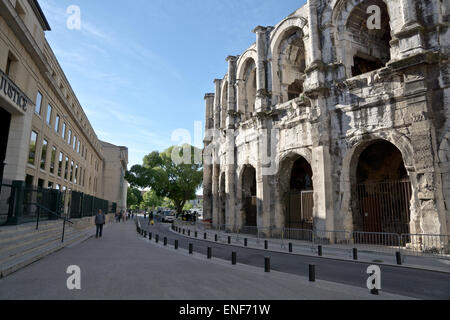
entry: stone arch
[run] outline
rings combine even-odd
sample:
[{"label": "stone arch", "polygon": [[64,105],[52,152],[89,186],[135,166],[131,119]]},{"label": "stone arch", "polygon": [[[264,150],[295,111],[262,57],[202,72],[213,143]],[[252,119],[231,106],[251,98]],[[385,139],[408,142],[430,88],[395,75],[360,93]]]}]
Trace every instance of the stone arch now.
[{"label": "stone arch", "polygon": [[278,173],[276,177],[276,184],[278,187],[275,191],[277,200],[275,205],[275,209],[280,220],[280,226],[289,227],[289,221],[287,221],[288,211],[287,205],[290,200],[292,170],[297,160],[302,159],[308,164],[311,169],[312,177],[312,184],[314,184],[314,174],[312,166],[312,152],[307,148],[298,148],[286,151],[280,154],[278,158]]},{"label": "stone arch", "polygon": [[248,49],[240,58],[238,64],[237,74],[238,92],[238,104],[237,108],[246,119],[250,118],[255,111],[256,94],[257,92],[256,76],[257,66],[256,67],[257,55],[256,50],[252,49]]},{"label": "stone arch", "polygon": [[[304,72],[306,63],[307,55],[303,40],[304,35],[308,34],[307,25],[307,21],[305,18],[298,16],[293,16],[285,19],[273,30],[270,42],[270,46],[269,59],[271,63],[272,70],[271,74],[272,78],[272,85],[273,99],[275,104],[288,101],[289,100],[288,87],[296,81],[301,81],[303,84],[304,78],[301,74]],[[298,72],[289,76],[289,72],[280,67],[280,60],[286,62],[290,57],[295,57],[302,61],[304,65],[300,66]],[[289,41],[290,38],[296,38],[297,42],[290,43],[295,45],[296,49],[289,52],[283,52],[282,47],[283,42]],[[285,48],[285,50],[288,51],[290,47]],[[286,83],[283,88],[282,83]],[[299,87],[299,83],[296,83],[297,87]]]},{"label": "stone arch", "polygon": [[357,168],[361,154],[371,145],[378,141],[385,141],[393,145],[400,153],[411,184],[411,199],[409,204],[410,216],[410,231],[413,232],[420,227],[414,224],[418,219],[417,214],[419,210],[417,207],[417,189],[418,191],[417,178],[414,163],[414,152],[410,140],[405,136],[395,131],[382,132],[366,134],[355,137],[349,140],[347,152],[343,160],[340,184],[340,192],[341,206],[335,214],[335,223],[336,229],[341,230],[354,231],[354,214],[358,209],[356,184],[357,176]]},{"label": "stone arch", "polygon": [[242,167],[239,176],[239,189],[240,205],[239,212],[240,210],[242,224],[247,227],[257,227],[257,192],[256,169],[252,164],[247,164]]},{"label": "stone arch", "polygon": [[[336,60],[343,63],[346,69],[347,77],[355,76],[378,69],[386,65],[393,55],[391,44],[393,27],[392,22],[393,12],[395,12],[394,6],[399,6],[391,1],[383,0],[334,0],[331,5],[333,9],[332,15],[328,12],[324,17],[327,21],[331,16],[331,24],[334,30],[334,37]],[[381,30],[368,30],[366,22],[371,15],[366,13],[367,9],[371,5],[376,5],[381,8]],[[326,22],[322,21],[322,25]]]},{"label": "stone arch", "polygon": [[220,173],[219,184],[219,219],[218,224],[219,226],[223,226],[227,224],[226,214],[227,208],[227,204],[226,183],[226,175],[225,171]]}]

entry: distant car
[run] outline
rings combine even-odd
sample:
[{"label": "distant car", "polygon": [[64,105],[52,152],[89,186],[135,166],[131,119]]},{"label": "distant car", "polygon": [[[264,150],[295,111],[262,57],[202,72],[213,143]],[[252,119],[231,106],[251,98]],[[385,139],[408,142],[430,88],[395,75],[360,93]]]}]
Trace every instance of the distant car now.
[{"label": "distant car", "polygon": [[165,223],[173,223],[175,220],[175,216],[172,212],[168,211],[166,212],[164,212],[162,216],[162,222]]}]

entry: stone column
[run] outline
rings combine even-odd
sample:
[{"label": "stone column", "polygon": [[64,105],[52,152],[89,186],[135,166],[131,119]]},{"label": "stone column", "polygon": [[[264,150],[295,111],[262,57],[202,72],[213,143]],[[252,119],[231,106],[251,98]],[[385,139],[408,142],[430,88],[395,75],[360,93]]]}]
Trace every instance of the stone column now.
[{"label": "stone column", "polygon": [[266,110],[267,106],[267,90],[266,86],[267,80],[267,67],[266,69],[267,61],[267,34],[268,28],[260,26],[257,26],[253,31],[256,35],[257,58],[256,65],[256,79],[257,91],[255,103],[255,112],[258,113]]},{"label": "stone column", "polygon": [[228,109],[226,125],[226,166],[225,170],[226,178],[226,187],[225,189],[227,202],[226,205],[226,224],[232,226],[235,224],[236,218],[236,188],[235,184],[236,178],[235,153],[235,142],[234,129],[236,113],[236,83],[237,61],[238,57],[234,56],[229,56],[226,60],[228,63]]},{"label": "stone column", "polygon": [[220,126],[220,115],[221,109],[220,111],[221,105],[221,90],[222,80],[218,79],[214,79],[215,88],[214,107],[214,128],[219,130]]},{"label": "stone column", "polygon": [[213,167],[212,165],[213,170],[212,175],[212,222],[213,226],[217,227],[220,223],[219,218],[219,209],[220,211],[219,203],[220,199],[219,198],[219,184],[220,166],[219,161],[214,154],[213,161]]},{"label": "stone column", "polygon": [[415,0],[401,0],[401,6],[403,17],[403,24],[402,29],[396,32],[393,40],[397,40],[398,45],[399,49],[400,57],[395,57],[395,61],[409,56],[423,53],[424,49],[424,44],[423,27],[418,23],[416,9],[414,4]]},{"label": "stone column", "polygon": [[321,61],[322,59],[322,55],[320,45],[320,41],[318,28],[317,13],[317,7],[316,0],[308,0],[308,4],[309,18],[308,20],[310,33],[309,39],[310,43],[309,46],[310,58],[307,62],[308,66],[310,66]]},{"label": "stone column", "polygon": [[212,142],[211,131],[214,125],[213,113],[214,105],[214,99],[215,95],[211,93],[205,95],[206,107],[205,131],[206,135],[204,141],[205,149],[209,154],[204,154],[203,179],[203,211],[205,220],[212,220],[212,209],[213,203],[212,188],[213,178],[212,173],[213,169],[212,156],[208,148]]}]

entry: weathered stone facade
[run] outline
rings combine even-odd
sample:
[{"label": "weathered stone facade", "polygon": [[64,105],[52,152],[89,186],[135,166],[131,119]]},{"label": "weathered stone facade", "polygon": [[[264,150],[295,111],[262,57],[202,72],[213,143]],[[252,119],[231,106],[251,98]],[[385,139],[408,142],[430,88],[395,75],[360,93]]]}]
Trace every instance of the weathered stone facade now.
[{"label": "weathered stone facade", "polygon": [[[313,191],[312,215],[314,228],[321,230],[337,230],[386,232],[396,230],[378,226],[370,219],[370,210],[384,210],[380,203],[392,207],[392,225],[400,223],[395,214],[404,214],[408,217],[406,234],[448,234],[450,214],[450,70],[448,60],[450,51],[449,12],[448,0],[309,0],[307,4],[273,27],[255,27],[256,41],[242,56],[228,56],[229,71],[224,78],[215,80],[215,93],[206,95],[206,123],[204,185],[204,215],[215,224],[239,226],[253,224],[263,228],[280,228],[288,226],[291,209],[289,189]],[[368,30],[367,20],[373,15],[369,9],[373,4],[380,9],[381,29]],[[386,190],[375,195],[368,189],[375,181]],[[251,222],[252,206],[256,209],[256,219]],[[400,198],[407,197],[407,206],[402,207]],[[385,199],[369,203],[378,196]],[[297,188],[295,178],[301,182]],[[249,184],[246,177],[255,181]],[[372,222],[376,227],[367,227]]]}]

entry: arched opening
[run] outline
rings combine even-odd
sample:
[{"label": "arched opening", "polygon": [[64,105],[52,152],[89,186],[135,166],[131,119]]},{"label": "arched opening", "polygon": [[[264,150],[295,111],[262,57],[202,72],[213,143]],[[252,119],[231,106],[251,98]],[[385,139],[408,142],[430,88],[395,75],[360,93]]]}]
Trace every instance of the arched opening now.
[{"label": "arched opening", "polygon": [[257,227],[257,192],[256,171],[253,166],[246,166],[242,174],[242,203],[243,209],[242,211],[243,215],[242,219],[245,226],[250,227]]},{"label": "arched opening", "polygon": [[[351,45],[350,53],[353,57],[351,70],[352,76],[357,76],[384,67],[390,59],[390,46],[391,36],[390,19],[387,7],[383,0],[367,0],[360,3],[353,9],[347,21],[346,28],[349,34]],[[380,8],[378,13],[378,9],[374,11],[368,10],[370,6],[376,6],[373,8]],[[375,25],[379,21],[381,26]],[[375,20],[371,19],[375,16]],[[379,19],[377,16],[379,12]]]},{"label": "arched opening", "polygon": [[280,82],[281,96],[281,102],[285,102],[299,97],[303,90],[303,85],[305,78],[305,74],[304,72],[306,67],[305,58],[305,52],[303,38],[303,33],[301,29],[297,27],[295,27],[286,31],[280,42],[279,46],[277,50],[278,56],[278,61],[274,62],[278,64],[278,77]]},{"label": "arched opening", "polygon": [[313,179],[312,181],[313,173],[310,165],[303,157],[299,156],[293,159],[292,169],[290,171],[290,178],[288,194],[286,198],[285,223],[285,227],[291,229],[313,229],[313,214],[314,202]]},{"label": "arched opening", "polygon": [[370,145],[360,154],[355,178],[357,197],[357,207],[353,214],[353,222],[355,231],[378,233],[387,233],[406,234],[410,233],[410,204],[412,193],[411,183],[406,170],[401,152],[394,145],[387,141],[379,140]]},{"label": "arched opening", "polygon": [[219,226],[225,226],[226,224],[226,180],[225,173],[224,171],[221,175],[220,179],[219,194]]},{"label": "arched opening", "polygon": [[255,110],[256,90],[257,89],[256,84],[256,65],[254,59],[248,59],[246,63],[244,74],[244,82],[245,88],[244,93],[245,95],[244,106],[245,119],[251,118]]}]

